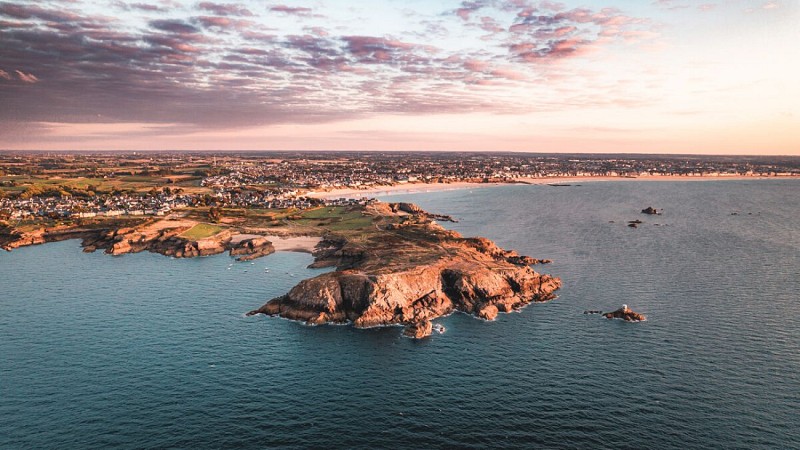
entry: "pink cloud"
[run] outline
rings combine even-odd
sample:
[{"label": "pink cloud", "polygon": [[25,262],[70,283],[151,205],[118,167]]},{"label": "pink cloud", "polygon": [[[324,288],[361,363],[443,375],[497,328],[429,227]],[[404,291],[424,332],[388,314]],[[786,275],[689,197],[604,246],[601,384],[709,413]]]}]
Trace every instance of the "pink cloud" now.
[{"label": "pink cloud", "polygon": [[221,16],[233,15],[242,16],[253,16],[253,13],[244,6],[236,4],[220,4],[209,2],[202,2],[197,6],[200,8]]},{"label": "pink cloud", "polygon": [[11,75],[7,72],[1,69],[0,70],[0,78],[7,80],[11,80],[12,79]]},{"label": "pink cloud", "polygon": [[485,61],[473,59],[471,59],[464,62],[464,67],[468,70],[472,72],[482,72],[487,69],[489,64]]},{"label": "pink cloud", "polygon": [[305,17],[312,16],[313,12],[311,8],[305,7],[292,7],[285,5],[277,5],[269,8],[270,11],[284,14],[289,15],[293,15]]},{"label": "pink cloud", "polygon": [[511,69],[503,68],[495,69],[490,72],[491,75],[498,78],[502,78],[510,80],[519,81],[525,80],[527,77],[522,73],[518,71]]},{"label": "pink cloud", "polygon": [[573,26],[563,26],[565,27],[560,27],[555,30],[553,34],[556,36],[561,37],[565,36],[577,30],[577,28]]},{"label": "pink cloud", "polygon": [[566,7],[563,3],[547,1],[545,0],[540,3],[540,8],[556,12],[566,9]]},{"label": "pink cloud", "polygon": [[39,82],[39,80],[36,76],[31,73],[26,73],[19,70],[15,70],[15,72],[20,80],[26,83],[33,84]]}]

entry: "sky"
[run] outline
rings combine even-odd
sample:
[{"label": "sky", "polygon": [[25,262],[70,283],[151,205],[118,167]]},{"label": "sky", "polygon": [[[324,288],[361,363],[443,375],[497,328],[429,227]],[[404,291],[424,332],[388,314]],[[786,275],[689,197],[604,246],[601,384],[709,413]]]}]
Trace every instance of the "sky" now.
[{"label": "sky", "polygon": [[0,150],[409,150],[800,155],[800,0],[587,0],[583,1],[493,0],[447,1],[423,0],[183,1],[173,0],[42,0],[0,2]]}]

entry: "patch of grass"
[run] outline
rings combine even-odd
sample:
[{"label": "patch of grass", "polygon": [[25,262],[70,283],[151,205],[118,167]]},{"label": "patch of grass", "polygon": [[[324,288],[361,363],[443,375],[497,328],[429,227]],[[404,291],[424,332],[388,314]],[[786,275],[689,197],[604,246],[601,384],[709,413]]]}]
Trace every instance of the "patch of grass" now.
[{"label": "patch of grass", "polygon": [[[302,216],[307,219],[325,219],[329,218],[342,217],[348,214],[345,207],[339,207],[322,207],[314,209],[307,210],[302,213]],[[356,212],[357,213],[360,217],[360,212]]]},{"label": "patch of grass", "polygon": [[194,241],[199,240],[210,237],[215,235],[225,228],[219,226],[205,223],[199,223],[179,236]]},{"label": "patch of grass", "polygon": [[61,180],[63,185],[75,189],[87,190],[91,186],[95,188],[99,191],[104,191],[106,192],[111,191],[110,183],[106,179],[98,178],[76,178],[74,179],[69,179]]},{"label": "patch of grass", "polygon": [[155,177],[143,175],[138,175],[134,176],[123,176],[118,179],[123,182],[136,183],[149,183],[156,184],[163,181],[163,177]]},{"label": "patch of grass", "polygon": [[367,228],[372,228],[373,221],[371,217],[367,216],[361,216],[353,218],[349,218],[345,220],[334,222],[325,227],[333,231],[349,231],[362,229]]}]

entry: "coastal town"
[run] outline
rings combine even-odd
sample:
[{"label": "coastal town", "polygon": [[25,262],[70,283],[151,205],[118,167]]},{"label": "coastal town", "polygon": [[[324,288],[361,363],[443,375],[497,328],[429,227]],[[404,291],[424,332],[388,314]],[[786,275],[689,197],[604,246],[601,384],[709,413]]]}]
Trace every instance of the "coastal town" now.
[{"label": "coastal town", "polygon": [[[800,157],[756,157],[576,155],[449,153],[294,152],[188,153],[100,153],[0,152],[0,220],[63,219],[126,216],[165,216],[174,211],[193,207],[226,208],[293,209],[302,210],[320,206],[339,206],[365,203],[371,193],[393,186],[442,185],[457,183],[524,183],[579,179],[731,178],[736,177],[780,178],[800,176]],[[335,196],[340,190],[363,191],[363,195]]]}]

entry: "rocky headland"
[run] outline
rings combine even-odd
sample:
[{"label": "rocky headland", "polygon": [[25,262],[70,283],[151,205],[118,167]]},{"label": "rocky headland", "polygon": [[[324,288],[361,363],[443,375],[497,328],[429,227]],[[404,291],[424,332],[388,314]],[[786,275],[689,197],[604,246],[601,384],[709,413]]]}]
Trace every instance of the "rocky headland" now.
[{"label": "rocky headland", "polygon": [[38,228],[25,232],[12,229],[0,230],[0,246],[8,252],[19,247],[71,239],[82,239],[83,252],[93,252],[99,250],[111,255],[118,255],[147,251],[178,258],[186,258],[211,255],[229,252],[231,256],[238,256],[238,260],[245,261],[273,253],[275,249],[266,237],[256,237],[240,240],[233,240],[234,233],[230,230],[223,230],[211,236],[201,239],[191,239],[181,235],[191,228],[195,223],[164,220],[159,222],[147,221],[130,226],[116,227],[117,222],[106,227],[95,228],[76,227],[72,228]]},{"label": "rocky headland", "polygon": [[378,232],[363,239],[350,239],[332,235],[327,237],[316,254],[315,266],[334,265],[337,270],[302,281],[286,294],[271,300],[260,308],[249,313],[275,315],[311,324],[350,323],[361,328],[404,324],[406,336],[420,338],[431,334],[431,320],[458,311],[492,321],[499,313],[517,310],[532,302],[543,302],[555,297],[554,293],[560,286],[560,279],[538,273],[528,266],[542,261],[500,248],[486,238],[465,238],[434,223],[432,217],[414,205],[377,203],[368,207],[368,214],[373,215]]}]

